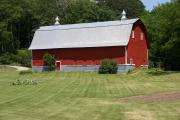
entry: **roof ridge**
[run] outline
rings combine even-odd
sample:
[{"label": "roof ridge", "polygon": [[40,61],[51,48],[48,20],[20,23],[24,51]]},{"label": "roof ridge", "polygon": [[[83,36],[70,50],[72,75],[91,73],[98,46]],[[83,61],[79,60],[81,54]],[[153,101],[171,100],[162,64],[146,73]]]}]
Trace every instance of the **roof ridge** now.
[{"label": "roof ridge", "polygon": [[64,30],[75,29],[90,28],[105,27],[113,26],[126,25],[135,23],[138,19],[139,21],[139,18],[135,18],[137,19],[131,19],[120,21],[122,20],[110,21],[99,22],[85,23],[73,24],[59,25],[53,26],[55,25],[49,26],[43,26],[38,29],[38,31],[47,31],[60,30]]},{"label": "roof ridge", "polygon": [[[49,30],[43,30],[39,29],[38,31],[48,31],[61,30],[67,30],[78,29],[91,28],[105,27],[115,26],[126,25],[130,25],[128,24],[118,24],[116,25],[111,25],[101,26],[87,27],[81,27],[77,28],[77,27],[72,28],[74,27],[70,28],[65,28],[67,29],[63,28],[65,29],[62,28]],[[133,24],[132,22],[131,24]]]}]

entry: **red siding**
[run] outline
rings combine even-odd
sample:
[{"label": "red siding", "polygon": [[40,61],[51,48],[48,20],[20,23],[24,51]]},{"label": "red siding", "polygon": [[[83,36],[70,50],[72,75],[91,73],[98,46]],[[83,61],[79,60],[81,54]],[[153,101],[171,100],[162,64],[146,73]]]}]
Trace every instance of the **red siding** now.
[{"label": "red siding", "polygon": [[[133,31],[134,31],[135,38],[132,38],[132,33],[131,35],[129,43],[127,47],[127,62],[129,63],[133,62],[133,64],[135,64],[137,68],[141,66],[142,65],[148,65],[148,48],[149,44],[147,38],[147,34],[145,29],[142,23],[141,22],[140,20],[139,22],[135,23],[133,27]],[[143,33],[143,40],[141,40],[141,33]]]},{"label": "red siding", "polygon": [[34,50],[32,51],[33,59],[33,66],[42,66],[44,65],[43,60],[43,56],[45,53],[49,53],[55,56],[55,57],[57,61],[61,61],[62,65],[95,65],[100,64],[101,60],[105,59],[106,58],[110,58],[115,60],[119,63],[117,64],[125,64],[125,48],[123,47],[99,47],[97,48],[74,48],[60,49],[42,50]]}]

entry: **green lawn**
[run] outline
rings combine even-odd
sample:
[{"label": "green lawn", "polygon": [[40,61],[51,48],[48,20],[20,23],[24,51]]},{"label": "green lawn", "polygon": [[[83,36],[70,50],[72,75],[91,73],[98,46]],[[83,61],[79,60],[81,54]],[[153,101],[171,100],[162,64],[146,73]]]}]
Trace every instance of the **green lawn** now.
[{"label": "green lawn", "polygon": [[[35,73],[31,74],[21,75],[17,72],[12,70],[8,70],[0,69],[0,120],[180,120],[180,100],[166,101],[139,101],[135,100],[127,101],[121,99],[129,96],[146,95],[150,95],[159,93],[166,92],[180,91],[180,72],[156,72],[142,71],[134,73],[127,75],[99,75],[95,73],[91,72],[69,72],[65,73],[51,72]],[[25,80],[27,79],[38,81],[38,85],[29,85],[13,86],[12,83],[18,80]]]}]

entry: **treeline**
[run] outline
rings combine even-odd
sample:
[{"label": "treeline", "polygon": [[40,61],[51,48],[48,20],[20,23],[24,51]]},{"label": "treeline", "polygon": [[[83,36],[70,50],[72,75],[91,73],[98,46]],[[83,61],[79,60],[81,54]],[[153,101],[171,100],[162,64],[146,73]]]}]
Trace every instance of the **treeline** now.
[{"label": "treeline", "polygon": [[152,12],[145,14],[147,15],[142,16],[142,18],[148,30],[149,38],[151,44],[150,53],[149,58],[150,56],[150,64],[156,66],[164,68],[168,70],[180,70],[180,1],[178,0],[173,0],[171,1],[173,2],[160,5],[152,10]]},{"label": "treeline", "polygon": [[[176,52],[179,52],[179,10],[179,2],[175,0],[171,3],[164,4],[157,7],[151,12],[146,11],[143,3],[139,0],[1,0],[0,3],[0,64],[3,58],[4,59],[8,58],[9,61],[14,61],[14,57],[10,57],[12,53],[14,55],[23,54],[18,52],[19,49],[28,48],[32,40],[35,30],[39,28],[39,26],[49,25],[53,25],[55,21],[54,20],[56,16],[59,16],[61,24],[68,24],[88,22],[106,21],[111,20],[116,20],[120,19],[120,16],[123,9],[127,11],[128,18],[134,18],[141,17],[145,23],[148,29],[151,45],[150,54],[150,58],[152,65],[157,66],[160,64],[160,66],[164,66],[166,68],[176,69],[180,69],[180,65],[178,61],[180,61],[179,54]],[[3,64],[7,64],[5,59]],[[20,56],[25,56],[24,54]]]},{"label": "treeline", "polygon": [[[0,52],[3,53],[9,52],[13,52],[18,49],[24,48],[28,48],[30,44],[33,37],[34,32],[39,26],[50,25],[54,24],[54,18],[59,15],[61,24],[69,24],[87,22],[105,21],[110,20],[114,20],[119,19],[121,13],[123,9],[127,9],[130,17],[137,17],[141,15],[144,11],[144,5],[138,0],[127,0],[129,1],[121,0],[108,0],[105,2],[101,0],[97,1],[89,0],[1,0],[0,3]],[[132,4],[131,6],[127,6],[126,4]],[[120,3],[114,4],[115,1]],[[122,6],[118,6],[118,4],[121,5]]]}]

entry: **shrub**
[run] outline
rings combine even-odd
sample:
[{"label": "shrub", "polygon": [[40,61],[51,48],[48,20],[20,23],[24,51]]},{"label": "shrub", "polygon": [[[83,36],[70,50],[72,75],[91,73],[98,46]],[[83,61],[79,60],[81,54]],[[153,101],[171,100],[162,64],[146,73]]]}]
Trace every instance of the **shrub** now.
[{"label": "shrub", "polygon": [[55,69],[55,59],[51,54],[47,53],[43,56],[43,60],[44,62],[48,67],[49,72],[50,71],[54,71]]},{"label": "shrub", "polygon": [[19,74],[22,75],[30,74],[34,73],[30,70],[26,70],[24,71],[20,71]]},{"label": "shrub", "polygon": [[159,61],[155,64],[157,64],[157,68],[159,68],[159,69],[163,68],[163,62],[161,61]]},{"label": "shrub", "polygon": [[30,80],[26,79],[28,80],[17,80],[17,81],[12,83],[13,86],[20,85],[37,85],[39,83],[36,81]]},{"label": "shrub", "polygon": [[136,70],[135,69],[131,69],[129,70],[128,70],[127,74],[131,74],[136,72]]},{"label": "shrub", "polygon": [[149,60],[149,68],[154,68],[155,66],[153,61]]},{"label": "shrub", "polygon": [[7,53],[1,54],[0,59],[0,64],[8,65],[9,64],[20,65],[28,67],[31,67],[31,52],[29,50],[25,49],[23,50],[19,50],[15,53]]},{"label": "shrub", "polygon": [[3,71],[16,71],[18,69],[4,65],[0,65],[0,72]]},{"label": "shrub", "polygon": [[10,53],[6,53],[0,56],[0,64],[6,65],[12,63],[11,57],[12,58],[11,56],[13,55]]},{"label": "shrub", "polygon": [[99,74],[116,74],[118,69],[117,62],[113,60],[109,59],[104,59],[101,63],[99,69]]},{"label": "shrub", "polygon": [[29,50],[26,49],[22,50],[18,50],[18,52],[16,56],[13,58],[17,60],[17,63],[21,64],[22,66],[31,67],[31,52]]}]

